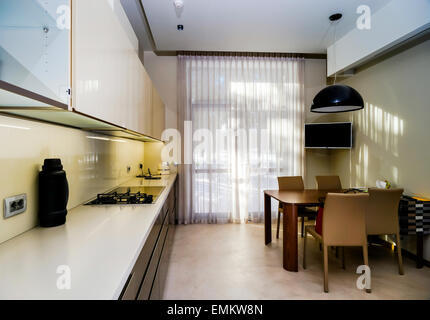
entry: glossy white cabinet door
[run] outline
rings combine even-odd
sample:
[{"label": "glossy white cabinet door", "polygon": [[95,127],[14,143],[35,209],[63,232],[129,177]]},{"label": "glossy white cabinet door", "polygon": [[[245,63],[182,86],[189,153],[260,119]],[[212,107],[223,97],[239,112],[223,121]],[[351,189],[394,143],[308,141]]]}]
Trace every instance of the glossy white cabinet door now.
[{"label": "glossy white cabinet door", "polygon": [[142,133],[149,134],[142,125],[140,119],[144,103],[148,98],[144,90],[146,73],[142,64],[138,57],[133,44],[114,11],[121,10],[119,0],[99,0],[83,1],[72,1],[72,95],[72,105],[75,110],[126,128]]},{"label": "glossy white cabinet door", "polygon": [[154,137],[161,140],[162,133],[165,129],[165,106],[160,96],[154,86],[153,88],[152,94],[153,110],[153,133]]},{"label": "glossy white cabinet door", "polygon": [[141,130],[148,135],[153,137],[153,111],[152,94],[152,90],[153,86],[150,78],[146,71],[144,71],[144,85],[143,83],[144,99],[143,107],[140,111]]}]

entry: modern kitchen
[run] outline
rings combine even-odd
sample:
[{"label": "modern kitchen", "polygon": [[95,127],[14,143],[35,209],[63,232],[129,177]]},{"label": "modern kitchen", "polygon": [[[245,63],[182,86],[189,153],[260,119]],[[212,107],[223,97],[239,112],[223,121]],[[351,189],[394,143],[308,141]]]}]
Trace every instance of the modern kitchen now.
[{"label": "modern kitchen", "polygon": [[[2,213],[0,219],[0,300],[50,300],[205,301],[226,300],[261,301],[268,300],[430,300],[430,209],[428,127],[429,113],[430,1],[414,0],[410,7],[400,0],[269,1],[145,0],[0,0],[0,164]],[[410,12],[401,25],[396,22],[407,7]],[[243,310],[263,312],[259,303]],[[181,316],[175,304],[171,311]]]},{"label": "modern kitchen", "polygon": [[[1,279],[1,299],[160,299],[174,227],[176,207],[176,168],[163,164],[158,150],[164,146],[162,134],[165,129],[165,105],[138,56],[138,40],[119,1],[46,1],[1,1],[2,31],[1,129],[4,151],[4,167],[1,192],[4,202],[4,218],[1,222],[1,266],[7,276]],[[101,40],[103,32],[110,35]]]}]

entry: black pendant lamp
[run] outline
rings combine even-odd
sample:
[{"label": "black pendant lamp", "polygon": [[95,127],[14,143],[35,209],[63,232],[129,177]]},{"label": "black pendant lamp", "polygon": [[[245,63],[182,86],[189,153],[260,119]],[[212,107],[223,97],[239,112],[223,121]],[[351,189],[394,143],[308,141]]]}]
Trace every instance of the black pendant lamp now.
[{"label": "black pendant lamp", "polygon": [[[315,97],[312,104],[311,108],[311,112],[318,113],[334,113],[354,111],[359,110],[364,108],[364,102],[362,96],[356,90],[351,87],[344,85],[338,85],[334,84],[325,88],[318,93]],[[338,13],[329,17],[330,21],[336,21],[341,19],[342,14]]]},{"label": "black pendant lamp", "polygon": [[325,88],[318,93],[315,97],[312,104],[311,108],[311,112],[320,113],[333,113],[354,111],[359,110],[364,108],[364,102],[362,97],[356,90],[349,86],[343,85],[332,85]]}]

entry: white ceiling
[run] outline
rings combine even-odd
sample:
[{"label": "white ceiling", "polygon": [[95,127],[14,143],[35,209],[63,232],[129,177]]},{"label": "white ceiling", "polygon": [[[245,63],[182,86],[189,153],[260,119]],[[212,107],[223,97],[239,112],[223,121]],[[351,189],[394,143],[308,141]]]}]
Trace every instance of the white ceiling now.
[{"label": "white ceiling", "polygon": [[[333,29],[329,29],[330,23],[328,18],[332,13],[341,12],[344,16],[337,28],[338,38],[345,34],[355,27],[355,22],[359,16],[356,12],[358,6],[363,4],[369,5],[373,13],[388,3],[391,0],[241,0],[184,0],[184,6],[181,16],[178,17],[172,0],[141,0],[156,44],[156,49],[160,51],[181,50],[204,51],[231,51],[276,52],[326,53],[327,45],[333,41],[334,35]],[[184,31],[177,31],[177,24],[184,24]]]}]

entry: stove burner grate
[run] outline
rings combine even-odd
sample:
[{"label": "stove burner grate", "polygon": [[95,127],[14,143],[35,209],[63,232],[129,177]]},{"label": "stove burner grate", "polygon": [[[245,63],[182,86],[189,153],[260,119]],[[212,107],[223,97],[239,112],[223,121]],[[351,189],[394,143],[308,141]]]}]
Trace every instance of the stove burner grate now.
[{"label": "stove burner grate", "polygon": [[125,193],[117,193],[117,192],[98,194],[97,198],[87,204],[88,205],[99,205],[122,204],[153,204],[153,196],[145,193],[138,192],[136,193],[132,193],[129,191]]}]

